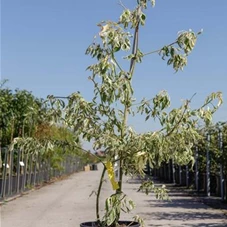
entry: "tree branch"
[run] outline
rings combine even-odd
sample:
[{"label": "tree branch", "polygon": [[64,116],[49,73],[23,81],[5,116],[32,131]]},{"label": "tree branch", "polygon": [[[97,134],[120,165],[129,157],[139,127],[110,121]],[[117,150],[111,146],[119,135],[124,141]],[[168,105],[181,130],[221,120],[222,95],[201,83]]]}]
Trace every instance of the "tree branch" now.
[{"label": "tree branch", "polygon": [[123,4],[121,0],[119,0],[119,3],[117,3],[121,6],[122,6],[123,9],[127,10],[126,6]]},{"label": "tree branch", "polygon": [[[144,54],[143,53],[143,57],[154,53],[160,52],[162,49],[161,47],[160,49],[148,52]],[[172,43],[171,42],[168,46],[167,44],[166,47],[172,46],[178,42],[176,41]]]},{"label": "tree branch", "polygon": [[189,99],[191,100],[187,100],[185,105],[184,110],[181,117],[178,121],[170,131],[171,132],[169,132],[164,136],[168,137],[171,133],[172,135],[172,132],[178,127],[181,122],[184,116],[187,109],[188,105],[196,94],[197,93],[193,94],[193,96]]}]

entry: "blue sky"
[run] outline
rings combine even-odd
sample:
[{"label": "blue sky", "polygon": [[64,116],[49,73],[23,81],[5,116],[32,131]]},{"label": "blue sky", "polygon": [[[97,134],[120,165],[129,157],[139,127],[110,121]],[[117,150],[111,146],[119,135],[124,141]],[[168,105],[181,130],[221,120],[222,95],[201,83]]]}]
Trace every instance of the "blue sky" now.
[{"label": "blue sky", "polygon": [[[94,36],[100,29],[95,25],[102,20],[116,20],[122,11],[116,0],[77,1],[73,0],[1,0],[1,79],[9,79],[7,86],[13,89],[17,88],[31,90],[35,96],[44,98],[49,94],[66,96],[75,91],[80,91],[89,100],[92,96],[92,85],[88,80],[89,72],[85,71],[86,67],[93,62],[90,58],[84,54],[87,47],[92,41]],[[146,25],[141,31],[140,41],[141,49],[146,52],[157,49],[175,40],[178,31],[192,29],[196,31],[204,30],[197,43],[196,47],[188,60],[188,66],[181,72],[175,74],[173,69],[164,62],[157,54],[147,57],[142,64],[137,67],[134,80],[135,94],[139,101],[143,97],[152,98],[159,90],[168,90],[174,107],[181,105],[181,99],[189,99],[194,93],[198,93],[193,100],[193,107],[198,107],[209,93],[216,91],[223,91],[224,104],[214,116],[214,121],[227,121],[227,61],[226,57],[227,49],[227,1],[223,0],[218,1],[196,0],[185,1],[179,0],[156,0],[156,7],[147,9],[147,20]],[[141,118],[136,118],[131,122],[140,131],[152,130],[152,125],[142,123]],[[130,0],[123,1],[126,6],[133,7],[136,1]]]}]

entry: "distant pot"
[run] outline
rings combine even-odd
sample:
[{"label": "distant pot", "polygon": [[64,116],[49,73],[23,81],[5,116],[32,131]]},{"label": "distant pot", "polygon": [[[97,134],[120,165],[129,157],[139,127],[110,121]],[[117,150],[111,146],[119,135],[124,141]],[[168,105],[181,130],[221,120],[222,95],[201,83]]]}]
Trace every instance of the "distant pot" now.
[{"label": "distant pot", "polygon": [[[140,227],[140,224],[138,222],[124,221],[119,221],[119,223],[120,227]],[[80,227],[99,227],[97,224],[97,222],[84,222],[86,223],[82,223],[81,222]]]}]

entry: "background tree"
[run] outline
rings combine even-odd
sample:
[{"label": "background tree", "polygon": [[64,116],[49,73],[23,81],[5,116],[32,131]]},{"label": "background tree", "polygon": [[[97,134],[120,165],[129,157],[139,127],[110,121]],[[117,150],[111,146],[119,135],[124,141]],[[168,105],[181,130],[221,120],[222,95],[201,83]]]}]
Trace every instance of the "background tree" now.
[{"label": "background tree", "polygon": [[2,157],[1,148],[7,143],[7,139],[4,135],[8,134],[9,135],[12,122],[13,114],[12,107],[12,103],[13,97],[12,92],[9,88],[5,89],[3,87],[6,81],[2,81],[4,82],[1,82],[0,91],[0,104],[1,102],[0,109],[0,168],[2,168]]},{"label": "background tree", "polygon": [[[81,144],[80,146],[79,140],[72,131],[60,125],[53,125],[48,116],[49,109],[47,104],[44,100],[37,98],[30,92],[26,90],[21,90],[17,89],[13,91],[5,86],[5,82],[2,81],[0,89],[0,142],[0,168],[2,168],[2,159],[5,155],[1,153],[1,147],[10,147],[11,142],[13,144],[12,148],[17,147],[21,149],[21,159],[23,159],[24,153],[29,154],[40,154],[44,160],[50,160],[52,168],[58,169],[62,168],[59,164],[70,155],[83,157],[84,163],[90,161],[84,157],[88,155],[80,150]],[[8,163],[11,163],[11,158],[10,154],[8,158]],[[75,141],[77,141],[77,146],[75,146]]]}]

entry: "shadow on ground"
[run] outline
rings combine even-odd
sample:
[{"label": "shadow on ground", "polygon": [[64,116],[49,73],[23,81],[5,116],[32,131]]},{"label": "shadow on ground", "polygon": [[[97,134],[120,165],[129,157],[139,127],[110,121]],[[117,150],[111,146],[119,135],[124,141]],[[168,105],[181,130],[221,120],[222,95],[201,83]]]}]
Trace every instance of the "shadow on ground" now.
[{"label": "shadow on ground", "polygon": [[[185,199],[177,199],[175,198],[171,201],[160,201],[153,199],[155,200],[147,200],[148,207],[157,207],[161,208],[162,207],[166,208],[170,208],[191,209],[208,209],[208,207],[205,207],[204,204],[200,203],[195,199],[191,198]],[[170,198],[171,200],[171,197]]]},{"label": "shadow on ground", "polygon": [[194,221],[196,220],[200,220],[202,224],[203,220],[204,220],[208,221],[209,219],[213,221],[218,220],[219,220],[222,218],[220,214],[212,214],[209,212],[161,212],[163,213],[157,212],[147,212],[145,213],[140,213],[141,216],[145,217],[149,217],[153,220],[167,220],[172,221],[170,220],[179,221],[186,221],[188,222],[190,220]]},{"label": "shadow on ground", "polygon": [[[205,223],[190,224],[184,223],[186,224],[181,225],[177,225],[177,226],[192,227],[226,227],[226,224],[222,224],[218,223],[220,224],[215,223],[203,224]],[[163,227],[162,223],[161,225],[157,224],[151,224],[147,226],[158,227]],[[176,227],[176,225],[174,224],[172,225],[170,224],[167,226]]]}]

